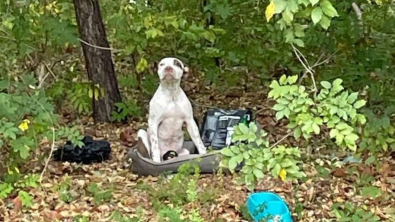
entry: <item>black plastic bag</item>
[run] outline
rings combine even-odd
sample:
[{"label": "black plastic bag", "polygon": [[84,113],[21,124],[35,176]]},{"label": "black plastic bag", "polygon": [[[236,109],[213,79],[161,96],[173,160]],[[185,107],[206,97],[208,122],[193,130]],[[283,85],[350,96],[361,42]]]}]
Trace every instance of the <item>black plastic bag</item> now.
[{"label": "black plastic bag", "polygon": [[252,110],[231,110],[213,109],[209,109],[205,114],[203,122],[201,129],[201,135],[203,143],[206,147],[210,146],[216,150],[221,149],[231,144],[230,139],[233,132],[233,127],[241,123],[248,125],[252,120]]},{"label": "black plastic bag", "polygon": [[65,145],[61,147],[54,152],[54,161],[73,162],[87,164],[95,163],[96,162],[98,163],[109,159],[111,152],[111,147],[109,142],[104,140],[99,140],[95,141],[91,136],[85,136],[82,141],[84,145],[83,147],[76,146],[71,143],[71,141],[67,141]]}]

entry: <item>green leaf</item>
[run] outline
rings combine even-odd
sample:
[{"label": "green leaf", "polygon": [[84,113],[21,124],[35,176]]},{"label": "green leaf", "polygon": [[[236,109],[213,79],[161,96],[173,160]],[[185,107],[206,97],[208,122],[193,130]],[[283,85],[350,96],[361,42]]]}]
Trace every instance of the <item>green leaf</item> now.
[{"label": "green leaf", "polygon": [[330,82],[326,81],[321,81],[320,84],[326,89],[330,89],[332,86]]},{"label": "green leaf", "polygon": [[363,115],[359,114],[357,118],[358,118],[358,120],[361,124],[365,124],[366,122],[366,117]]},{"label": "green leaf", "polygon": [[274,0],[275,10],[275,14],[279,14],[283,12],[287,5],[287,2],[284,0]]},{"label": "green leaf", "polygon": [[288,80],[287,80],[289,84],[293,84],[296,83],[297,79],[298,79],[298,75],[296,75],[288,77]]},{"label": "green leaf", "polygon": [[230,148],[233,154],[234,153],[235,154],[239,154],[240,152],[240,148],[237,146],[231,146]]},{"label": "green leaf", "polygon": [[305,46],[303,41],[300,39],[295,39],[294,41],[296,45],[300,47],[304,47]]},{"label": "green leaf", "polygon": [[28,193],[24,191],[19,191],[18,196],[20,199],[23,205],[24,206],[29,207],[33,205],[32,201],[33,199],[33,197]]},{"label": "green leaf", "polygon": [[257,132],[258,129],[256,124],[253,122],[252,121],[249,125],[250,131],[254,133]]},{"label": "green leaf", "polygon": [[339,132],[336,136],[336,143],[339,145],[343,142],[344,138],[345,137],[341,134]]},{"label": "green leaf", "polygon": [[260,179],[264,177],[264,175],[262,171],[263,170],[257,169],[259,168],[254,168],[253,172],[256,178]]},{"label": "green leaf", "polygon": [[317,8],[313,9],[311,16],[313,23],[316,24],[322,19],[322,14],[323,16],[322,9],[320,8]]},{"label": "green leaf", "polygon": [[347,142],[354,143],[355,143],[356,139],[357,141],[359,137],[357,137],[359,136],[353,133],[350,134],[345,136],[344,140]]},{"label": "green leaf", "polygon": [[235,155],[230,149],[231,148],[225,148],[221,149],[221,154],[226,156],[231,157]]},{"label": "green leaf", "polygon": [[330,138],[332,138],[336,137],[339,131],[336,129],[332,129],[330,132]]},{"label": "green leaf", "polygon": [[315,123],[313,123],[312,126],[312,128],[315,134],[318,135],[320,132],[320,127]]},{"label": "green leaf", "polygon": [[276,104],[273,106],[273,110],[277,111],[281,111],[285,109],[286,106],[282,104]]},{"label": "green leaf", "polygon": [[239,124],[238,126],[243,134],[248,134],[249,132],[249,128],[244,124]]},{"label": "green leaf", "polygon": [[348,96],[347,101],[348,103],[353,104],[356,100],[358,96],[359,93],[357,92],[353,92],[355,93],[352,93]]},{"label": "green leaf", "polygon": [[0,183],[0,199],[4,199],[12,192],[14,188],[11,184],[7,183]]},{"label": "green leaf", "polygon": [[365,163],[368,165],[370,165],[376,161],[376,157],[372,155],[371,157],[370,155],[370,157],[366,159]]},{"label": "green leaf", "polygon": [[238,164],[237,161],[237,157],[235,156],[233,157],[229,160],[229,167],[230,171],[231,171],[233,172],[235,168],[236,168]]},{"label": "green leaf", "polygon": [[276,113],[276,119],[279,120],[283,118],[284,116],[284,112],[280,111]]},{"label": "green leaf", "polygon": [[362,107],[366,104],[366,101],[364,100],[360,100],[354,103],[356,104],[353,105],[355,109],[358,109]]},{"label": "green leaf", "polygon": [[299,127],[295,129],[294,134],[295,139],[299,139],[301,135],[301,131],[300,127]]},{"label": "green leaf", "polygon": [[302,25],[298,24],[294,24],[294,28],[295,36],[300,38],[305,36],[304,29]]},{"label": "green leaf", "polygon": [[377,187],[370,186],[368,187],[363,187],[361,192],[362,196],[367,197],[375,198],[381,195],[381,189]]},{"label": "green leaf", "polygon": [[273,176],[276,177],[279,175],[281,169],[281,165],[278,163],[276,163],[273,168],[272,171],[271,170]]},{"label": "green leaf", "polygon": [[273,88],[278,88],[280,86],[278,82],[275,80],[273,80],[269,86],[270,88],[275,89]]},{"label": "green leaf", "polygon": [[320,0],[310,0],[310,2],[312,5],[312,6],[316,5],[319,1]]},{"label": "green leaf", "polygon": [[289,159],[284,159],[281,163],[282,168],[286,168],[291,166],[292,164],[293,166],[293,161]]},{"label": "green leaf", "polygon": [[285,10],[282,15],[283,15],[283,18],[285,22],[289,24],[293,21],[294,17],[293,13],[288,9],[285,9]]},{"label": "green leaf", "polygon": [[279,80],[279,82],[282,86],[283,85],[287,82],[287,78],[286,75],[282,75]]},{"label": "green leaf", "polygon": [[22,146],[24,147],[20,147],[19,152],[20,152],[20,156],[22,159],[26,159],[29,155],[29,150],[31,149],[27,146]]},{"label": "green leaf", "polygon": [[246,151],[242,153],[244,154],[243,155],[244,159],[249,159],[250,157],[249,153]]},{"label": "green leaf", "polygon": [[328,29],[331,23],[331,21],[327,16],[323,15],[321,21],[320,19],[320,23],[321,27],[325,29],[325,30],[329,30]]},{"label": "green leaf", "polygon": [[337,17],[338,15],[338,14],[336,10],[328,0],[324,0],[320,2],[320,6],[321,6],[323,12],[328,16],[332,18],[333,17]]},{"label": "green leaf", "polygon": [[240,164],[244,159],[242,152],[241,154],[237,155],[235,158],[237,163]]}]

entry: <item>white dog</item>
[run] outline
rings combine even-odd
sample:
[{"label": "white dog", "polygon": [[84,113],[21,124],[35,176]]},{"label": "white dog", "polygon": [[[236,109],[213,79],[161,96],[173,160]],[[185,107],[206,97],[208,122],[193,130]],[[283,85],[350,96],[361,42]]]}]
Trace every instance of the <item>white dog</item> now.
[{"label": "white dog", "polygon": [[180,82],[184,72],[188,72],[188,68],[178,59],[174,58],[163,58],[158,65],[158,73],[160,80],[160,84],[149,105],[148,131],[140,129],[138,132],[138,137],[147,149],[148,153],[155,162],[161,162],[163,155],[170,151],[174,151],[179,155],[188,155],[189,151],[182,147],[184,140],[184,136],[182,128],[184,122],[186,123],[188,132],[191,138],[201,155],[206,153],[206,148],[201,139],[198,127],[193,118],[193,112],[191,104],[185,93],[180,86]]}]

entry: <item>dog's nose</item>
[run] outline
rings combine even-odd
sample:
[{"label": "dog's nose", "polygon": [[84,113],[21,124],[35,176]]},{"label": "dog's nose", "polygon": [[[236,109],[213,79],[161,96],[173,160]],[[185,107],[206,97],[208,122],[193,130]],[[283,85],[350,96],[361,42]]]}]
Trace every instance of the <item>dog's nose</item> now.
[{"label": "dog's nose", "polygon": [[174,69],[170,66],[167,66],[165,69],[166,72],[172,72],[173,70]]}]

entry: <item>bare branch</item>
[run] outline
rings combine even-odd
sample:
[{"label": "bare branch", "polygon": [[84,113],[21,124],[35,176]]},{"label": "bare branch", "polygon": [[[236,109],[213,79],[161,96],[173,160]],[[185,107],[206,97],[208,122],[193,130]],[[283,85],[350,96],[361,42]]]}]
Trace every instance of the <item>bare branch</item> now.
[{"label": "bare branch", "polygon": [[[307,61],[306,59],[300,51],[292,44],[291,44],[297,57],[301,63],[304,68],[305,68],[308,73],[310,73],[313,83],[315,93],[316,92],[318,92],[314,75],[314,72],[308,64],[307,62],[307,65],[302,61],[301,56],[303,56],[304,60]],[[300,52],[300,56],[299,54]]]},{"label": "bare branch", "polygon": [[290,132],[279,140],[268,149],[271,149],[276,146],[284,140],[294,133],[294,131],[292,131]]},{"label": "bare branch", "polygon": [[125,50],[110,48],[98,46],[91,44],[79,38],[78,39],[78,40],[87,45],[91,47],[99,49],[112,51],[117,52],[125,51]]},{"label": "bare branch", "polygon": [[39,181],[41,183],[46,170],[48,166],[50,160],[51,160],[53,153],[53,152],[55,148],[55,130],[52,126],[52,141],[50,153],[48,158],[46,162],[42,172],[41,173]]}]

